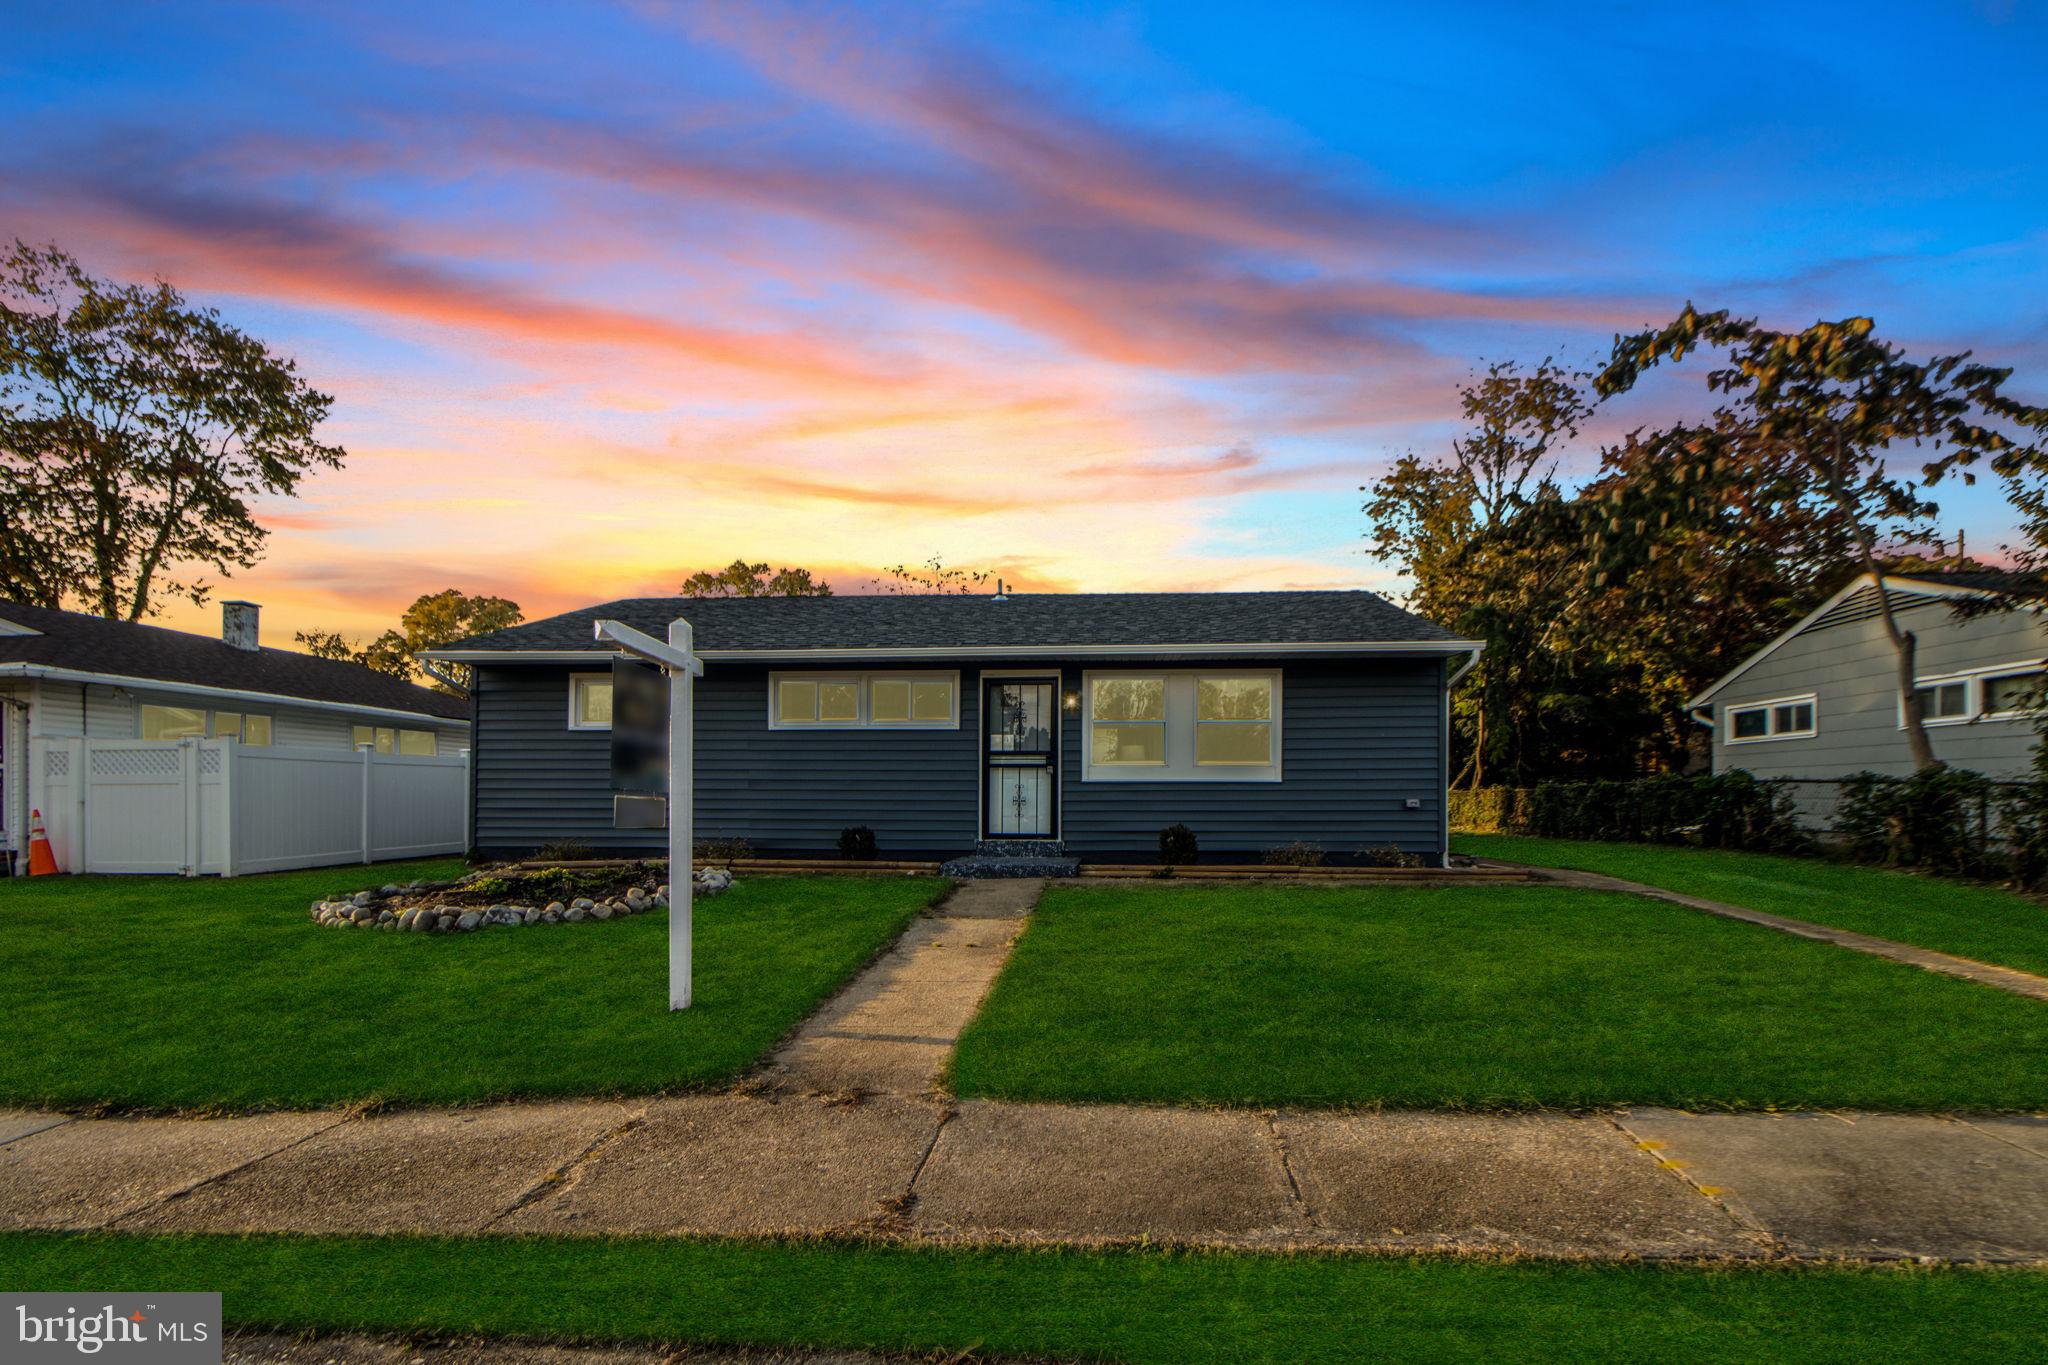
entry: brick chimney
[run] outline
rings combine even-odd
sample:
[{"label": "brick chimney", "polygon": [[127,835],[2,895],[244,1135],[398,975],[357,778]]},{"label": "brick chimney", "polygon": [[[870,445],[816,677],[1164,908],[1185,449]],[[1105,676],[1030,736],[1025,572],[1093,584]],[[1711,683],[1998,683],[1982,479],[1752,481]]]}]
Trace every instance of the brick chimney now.
[{"label": "brick chimney", "polygon": [[222,605],[222,638],[225,643],[242,650],[255,651],[260,648],[259,633],[260,604],[244,601],[224,601]]}]

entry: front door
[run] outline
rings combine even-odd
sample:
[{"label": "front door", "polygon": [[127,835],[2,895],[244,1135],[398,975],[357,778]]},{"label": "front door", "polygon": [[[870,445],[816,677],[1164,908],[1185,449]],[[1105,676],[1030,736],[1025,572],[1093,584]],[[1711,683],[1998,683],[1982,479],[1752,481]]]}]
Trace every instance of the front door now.
[{"label": "front door", "polygon": [[1057,680],[985,680],[983,704],[984,758],[984,837],[992,839],[1050,839],[1056,837],[1058,790],[1058,733]]}]

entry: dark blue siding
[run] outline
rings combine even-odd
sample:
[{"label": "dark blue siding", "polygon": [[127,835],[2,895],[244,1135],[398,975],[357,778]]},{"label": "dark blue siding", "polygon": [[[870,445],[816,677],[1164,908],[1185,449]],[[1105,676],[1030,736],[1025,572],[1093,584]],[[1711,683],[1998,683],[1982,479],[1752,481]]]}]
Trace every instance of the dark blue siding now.
[{"label": "dark blue siding", "polygon": [[[1196,831],[1205,856],[1256,854],[1265,847],[1299,839],[1319,843],[1334,858],[1390,843],[1426,855],[1443,851],[1442,663],[1409,661],[1284,663],[1282,781],[1277,783],[1091,783],[1082,781],[1082,727],[1069,716],[1063,735],[1063,834],[1070,849],[1085,858],[1152,857],[1160,827],[1183,821]],[[972,849],[979,818],[979,665],[961,666],[961,727],[957,730],[769,730],[766,721],[766,667],[711,664],[697,691],[697,830],[699,838],[746,837],[760,853],[831,853],[841,828],[862,823],[874,829],[883,856],[951,856]],[[487,854],[523,853],[553,839],[576,838],[603,852],[658,854],[666,850],[662,831],[613,829],[607,734],[567,729],[567,667],[557,665],[504,665],[478,668],[474,746],[476,843]],[[1063,686],[1078,691],[1083,667],[1067,665]]]}]

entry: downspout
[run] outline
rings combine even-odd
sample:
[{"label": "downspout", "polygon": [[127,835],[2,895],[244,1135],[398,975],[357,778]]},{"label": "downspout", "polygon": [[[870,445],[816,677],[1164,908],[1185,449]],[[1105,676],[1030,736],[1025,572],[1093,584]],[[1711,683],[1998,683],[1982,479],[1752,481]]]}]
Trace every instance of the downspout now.
[{"label": "downspout", "polygon": [[[5,727],[0,742],[10,760],[4,764],[7,786],[19,794],[18,819],[6,822],[6,846],[4,853],[9,878],[17,875],[23,822],[29,820],[30,782],[30,703],[13,696],[0,696],[0,727]],[[9,791],[0,791],[0,820],[4,820]],[[20,744],[15,743],[17,715],[20,722],[19,730]]]},{"label": "downspout", "polygon": [[1467,649],[1465,662],[1447,678],[1442,694],[1440,751],[1441,763],[1440,795],[1442,864],[1446,869],[1451,865],[1449,843],[1450,835],[1449,804],[1448,799],[1450,779],[1450,718],[1452,693],[1458,683],[1475,668],[1484,652],[1484,643]]}]

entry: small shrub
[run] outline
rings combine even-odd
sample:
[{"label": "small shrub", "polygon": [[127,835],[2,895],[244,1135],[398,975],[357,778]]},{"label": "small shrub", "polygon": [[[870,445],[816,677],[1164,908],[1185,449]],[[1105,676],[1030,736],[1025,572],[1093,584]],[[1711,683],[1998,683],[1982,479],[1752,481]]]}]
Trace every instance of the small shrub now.
[{"label": "small shrub", "polygon": [[[2000,802],[1996,784],[1977,772],[1940,767],[1900,778],[1865,771],[1845,780],[1835,824],[1853,856],[1861,860],[1960,875],[1984,875],[1998,869],[2003,853],[1994,815],[2024,817],[2024,811],[2014,811],[2011,799]],[[2026,862],[2024,852],[2015,861]]]},{"label": "small shrub", "polygon": [[742,837],[725,837],[698,841],[694,847],[695,858],[700,864],[725,865],[752,857],[753,852],[749,841]]},{"label": "small shrub", "polygon": [[1161,863],[1167,867],[1195,864],[1198,859],[1198,842],[1195,833],[1182,822],[1162,828],[1158,837],[1158,847]]},{"label": "small shrub", "polygon": [[1263,852],[1263,862],[1269,865],[1306,867],[1323,866],[1326,854],[1319,844],[1303,841],[1295,841],[1285,845],[1269,847]]},{"label": "small shrub", "polygon": [[1365,847],[1358,852],[1358,860],[1361,865],[1373,867],[1419,868],[1425,865],[1420,855],[1405,851],[1395,845]]},{"label": "small shrub", "polygon": [[534,861],[561,863],[592,860],[597,856],[592,848],[582,840],[574,838],[546,842],[536,850],[533,856]]},{"label": "small shrub", "polygon": [[838,838],[838,850],[841,858],[851,861],[865,861],[875,859],[877,851],[877,840],[872,830],[865,826],[854,826],[843,829]]}]

